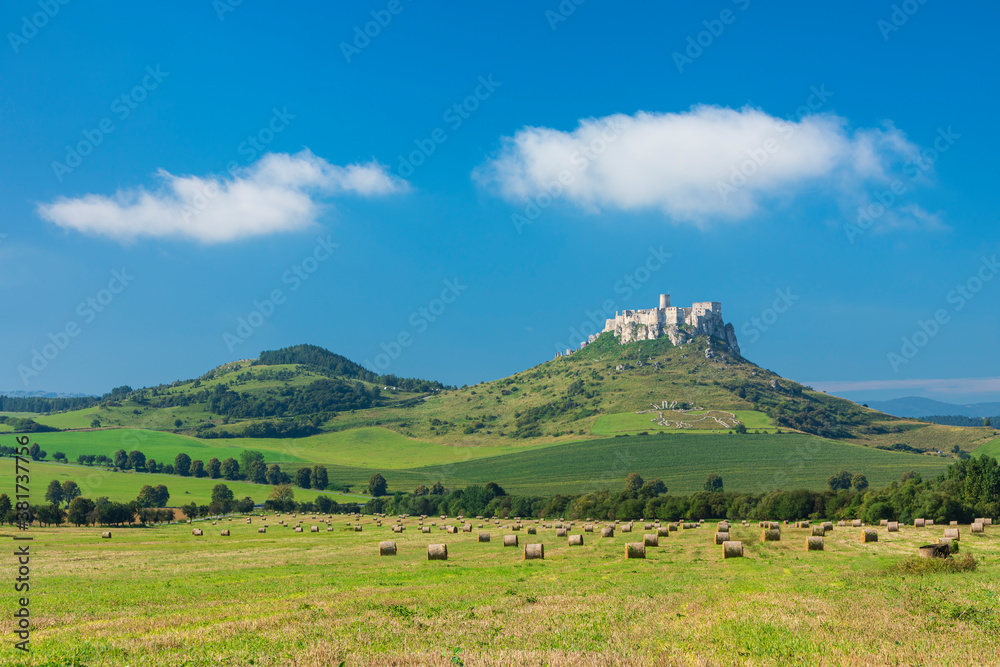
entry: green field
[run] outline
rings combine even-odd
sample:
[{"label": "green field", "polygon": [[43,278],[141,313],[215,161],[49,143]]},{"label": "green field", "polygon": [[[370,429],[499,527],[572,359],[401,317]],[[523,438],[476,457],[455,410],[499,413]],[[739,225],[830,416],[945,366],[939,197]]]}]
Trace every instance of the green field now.
[{"label": "green field", "polygon": [[[728,433],[731,429],[697,423],[696,428],[684,429],[664,426],[655,422],[660,416],[655,412],[627,412],[599,416],[591,429],[591,433],[598,435],[638,434],[642,432],[675,433],[682,431],[686,433]],[[765,413],[751,410],[731,410],[726,412],[732,414],[750,430],[772,433],[778,430]],[[686,416],[695,421],[707,414],[716,414],[717,411],[690,411],[684,415],[674,411],[660,411],[671,416],[670,419],[682,419]]]},{"label": "green field", "polygon": [[[194,502],[201,505],[210,503],[212,487],[219,483],[225,483],[239,500],[249,495],[256,503],[264,503],[271,491],[271,486],[217,479],[184,477],[171,475],[119,472],[113,472],[100,468],[50,463],[30,462],[31,504],[45,504],[44,495],[47,486],[52,479],[60,481],[73,480],[80,486],[83,496],[94,499],[103,495],[114,501],[127,501],[135,499],[143,485],[166,485],[170,493],[169,507],[177,507]],[[11,498],[14,494],[16,468],[15,459],[4,457],[0,459],[0,486]],[[360,494],[322,493],[338,502],[366,502],[369,498]],[[295,500],[300,501],[311,501],[321,493],[315,490],[295,488]]]},{"label": "green field", "polygon": [[[744,558],[724,560],[710,525],[660,538],[661,547],[647,547],[645,560],[624,560],[624,543],[642,539],[642,527],[607,538],[586,532],[583,547],[570,547],[548,527],[519,540],[545,544],[545,560],[524,561],[522,548],[503,548],[501,536],[511,532],[489,523],[490,543],[478,543],[476,533],[421,535],[412,521],[402,535],[363,519],[363,532],[354,532],[335,514],[330,533],[322,522],[301,516],[305,526],[321,525],[321,533],[295,533],[270,517],[266,534],[256,533],[263,520],[197,524],[206,534],[195,538],[186,524],[140,529],[111,529],[112,540],[100,540],[101,528],[32,529],[31,583],[32,645],[27,658],[14,650],[12,633],[0,648],[0,663],[14,665],[84,665],[88,667],[249,665],[298,667],[420,665],[555,665],[566,666],[829,664],[885,665],[990,663],[1000,645],[1000,533],[972,536],[962,526],[961,556],[968,552],[980,561],[975,572],[903,574],[897,566],[919,546],[942,535],[942,527],[880,531],[878,543],[859,543],[857,529],[836,529],[825,537],[825,551],[805,552],[807,530],[784,526],[781,542],[760,543],[760,530],[733,525],[730,537],[744,542]],[[426,561],[427,543],[447,543],[448,561]],[[378,558],[378,541],[395,540],[398,556]],[[11,620],[17,596],[3,595],[0,612]]]},{"label": "green field", "polygon": [[93,420],[100,408],[96,406],[67,412],[33,416],[32,419],[38,423],[63,430],[68,429],[75,429],[90,428]]},{"label": "green field", "polygon": [[990,442],[975,450],[974,455],[978,456],[983,455],[989,456],[1000,459],[1000,437]]}]

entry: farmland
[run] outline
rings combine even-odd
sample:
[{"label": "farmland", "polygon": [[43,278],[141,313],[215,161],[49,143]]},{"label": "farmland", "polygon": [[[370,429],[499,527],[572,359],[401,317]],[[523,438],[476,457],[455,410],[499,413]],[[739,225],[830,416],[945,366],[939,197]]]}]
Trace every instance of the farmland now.
[{"label": "farmland", "polygon": [[[981,664],[999,648],[1000,536],[995,532],[973,536],[962,526],[961,555],[972,554],[980,564],[974,572],[913,574],[898,567],[917,547],[943,534],[941,527],[880,531],[878,543],[859,543],[857,529],[838,528],[827,535],[824,552],[804,551],[805,530],[783,525],[781,541],[761,543],[759,529],[734,526],[730,536],[745,543],[745,558],[723,560],[711,526],[671,533],[642,560],[623,560],[624,543],[641,540],[642,529],[608,538],[587,532],[583,547],[568,547],[553,529],[540,527],[534,537],[520,532],[521,547],[504,549],[500,538],[511,531],[487,523],[492,542],[478,544],[476,532],[419,534],[411,518],[406,532],[397,535],[365,518],[358,534],[334,514],[333,531],[305,515],[304,526],[321,525],[321,533],[295,533],[270,518],[266,535],[239,519],[216,526],[198,521],[205,534],[195,538],[186,524],[140,529],[111,529],[113,538],[102,541],[99,528],[32,528],[32,654],[24,661],[7,641],[0,650],[2,664],[111,666],[141,664],[200,666],[218,664],[308,667],[340,664],[388,666],[406,664],[451,665],[600,665],[773,664],[800,661],[845,664]],[[523,545],[530,541],[545,544],[545,560],[523,561]],[[447,562],[425,560],[429,542],[448,543]],[[388,538],[397,541],[398,556],[378,558],[377,543]],[[0,602],[6,619],[14,612],[12,595]],[[219,537],[222,526],[231,529],[231,537]]]}]

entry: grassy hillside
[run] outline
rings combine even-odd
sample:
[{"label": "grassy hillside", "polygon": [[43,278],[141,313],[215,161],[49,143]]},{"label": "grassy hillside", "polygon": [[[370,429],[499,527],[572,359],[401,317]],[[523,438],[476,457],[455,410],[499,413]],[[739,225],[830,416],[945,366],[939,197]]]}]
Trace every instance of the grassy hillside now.
[{"label": "grassy hillside", "polygon": [[[80,487],[84,496],[92,499],[102,496],[118,501],[134,500],[142,486],[164,484],[170,492],[169,506],[176,507],[194,502],[200,505],[209,503],[211,499],[211,490],[218,483],[225,483],[238,499],[248,496],[258,503],[264,503],[273,487],[243,482],[235,482],[218,479],[184,477],[169,475],[121,472],[112,472],[104,469],[51,463],[32,462],[30,466],[31,492],[30,503],[35,504],[45,504],[44,495],[47,486],[53,478],[61,483],[67,480],[75,481]],[[13,459],[4,457],[0,459],[0,485],[7,490],[13,489],[16,466]],[[368,498],[359,494],[323,493],[339,502],[366,502]],[[301,501],[310,501],[322,492],[295,488],[295,499]]]}]

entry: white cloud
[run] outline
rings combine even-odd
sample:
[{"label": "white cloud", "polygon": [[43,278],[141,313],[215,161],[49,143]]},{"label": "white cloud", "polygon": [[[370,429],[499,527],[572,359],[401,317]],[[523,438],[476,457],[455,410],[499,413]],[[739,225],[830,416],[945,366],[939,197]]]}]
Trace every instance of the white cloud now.
[{"label": "white cloud", "polygon": [[249,237],[304,229],[314,224],[322,208],[320,201],[325,197],[342,194],[379,196],[408,190],[406,182],[389,174],[386,167],[375,162],[343,166],[333,165],[307,150],[294,154],[268,154],[236,174],[225,177],[178,176],[161,169],[156,173],[161,185],[152,191],[141,188],[119,191],[111,196],[90,194],[77,198],[61,198],[38,206],[38,213],[44,219],[64,228],[127,242],[143,237],[161,238],[174,237],[190,238],[206,243],[220,243]]},{"label": "white cloud", "polygon": [[740,220],[754,213],[766,198],[788,198],[808,191],[810,195],[860,192],[866,181],[883,183],[897,175],[903,162],[918,150],[893,126],[850,130],[845,119],[829,114],[808,115],[796,120],[785,120],[748,106],[738,110],[713,106],[697,106],[684,113],[638,113],[632,116],[622,114],[581,120],[575,130],[566,132],[548,128],[526,127],[503,139],[500,153],[472,172],[475,180],[510,200],[527,200],[555,187],[563,199],[589,211],[659,209],[675,220],[700,224],[718,220]]},{"label": "white cloud", "polygon": [[806,382],[805,384],[820,390],[831,392],[847,392],[901,389],[930,391],[951,394],[963,394],[1000,391],[1000,377],[983,377],[979,378],[912,379],[876,380],[864,381],[830,381]]}]

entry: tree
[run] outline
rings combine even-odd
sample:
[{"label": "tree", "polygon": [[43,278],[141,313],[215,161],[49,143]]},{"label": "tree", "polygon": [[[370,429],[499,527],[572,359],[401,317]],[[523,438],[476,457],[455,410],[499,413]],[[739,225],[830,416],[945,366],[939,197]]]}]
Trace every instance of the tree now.
[{"label": "tree", "polygon": [[82,491],[76,482],[71,480],[66,480],[61,484],[63,501],[69,503],[76,498],[82,495]]},{"label": "tree", "polygon": [[305,467],[297,470],[295,476],[296,485],[306,489],[311,488],[311,473],[310,469]]},{"label": "tree", "polygon": [[53,460],[57,462],[67,463],[67,458],[64,452],[57,452],[53,454]]},{"label": "tree", "polygon": [[703,488],[706,491],[715,493],[716,492],[720,493],[723,492],[723,479],[718,475],[713,473],[707,476]]},{"label": "tree", "polygon": [[79,527],[92,521],[91,513],[93,512],[96,506],[90,499],[79,497],[72,500],[69,505],[67,517],[69,521]]},{"label": "tree", "polygon": [[146,466],[147,472],[151,473],[155,473],[159,471],[160,467],[155,460],[151,458],[147,461]]},{"label": "tree", "polygon": [[218,479],[221,475],[221,465],[219,460],[215,456],[208,461],[207,468],[208,476],[212,479]]},{"label": "tree", "polygon": [[162,508],[166,506],[170,496],[168,489],[164,484],[160,484],[155,487],[155,506]]},{"label": "tree", "polygon": [[277,486],[281,484],[282,480],[282,472],[277,464],[273,464],[268,467],[266,473],[266,482],[273,486]]},{"label": "tree", "polygon": [[188,519],[193,519],[198,517],[199,510],[197,504],[192,502],[187,505],[181,508],[183,512]]},{"label": "tree", "polygon": [[991,419],[989,418],[985,418],[984,421],[983,426],[988,428],[992,426]]},{"label": "tree", "polygon": [[261,451],[247,449],[242,451],[239,456],[239,469],[245,471],[249,471],[253,462],[258,461],[263,464],[264,462],[264,455]]},{"label": "tree", "polygon": [[859,473],[852,476],[851,481],[851,487],[856,490],[860,492],[868,488],[869,484],[867,479],[865,475]]},{"label": "tree", "polygon": [[222,476],[227,480],[238,480],[240,475],[240,464],[234,459],[231,457],[223,461],[220,467]]},{"label": "tree", "polygon": [[644,483],[644,481],[638,473],[631,473],[626,478],[624,486],[624,489],[629,492],[638,492]]},{"label": "tree", "polygon": [[426,496],[429,492],[427,488],[424,484],[420,484],[415,490],[413,496]]},{"label": "tree", "polygon": [[317,465],[313,468],[311,481],[312,487],[321,490],[327,489],[328,484],[328,472],[325,466],[321,465]]},{"label": "tree", "polygon": [[60,503],[63,500],[62,487],[57,480],[51,480],[47,488],[44,498],[51,503],[56,504]]},{"label": "tree", "polygon": [[203,477],[205,476],[204,463],[200,460],[192,460],[190,467],[190,475],[197,478]]},{"label": "tree", "polygon": [[267,483],[267,467],[262,461],[255,461],[250,464],[247,474],[249,481],[259,484],[263,484]]},{"label": "tree", "polygon": [[251,513],[254,509],[255,504],[252,498],[248,497],[244,497],[242,500],[238,501],[237,509],[240,513],[247,514]]},{"label": "tree", "polygon": [[115,452],[113,456],[113,460],[114,466],[120,470],[128,469],[128,456],[124,449],[120,449]]},{"label": "tree", "polygon": [[444,495],[445,491],[444,487],[440,481],[433,483],[431,490],[431,495]]},{"label": "tree", "polygon": [[143,485],[140,490],[137,496],[136,501],[141,508],[148,508],[156,506],[156,496],[154,488],[150,485]]},{"label": "tree", "polygon": [[838,473],[828,478],[827,483],[829,488],[833,491],[850,489],[853,475],[849,471],[843,470]]},{"label": "tree", "polygon": [[214,486],[211,494],[212,506],[215,513],[221,514],[228,513],[231,509],[235,499],[233,492],[227,485],[220,483]]},{"label": "tree", "polygon": [[176,474],[176,470],[174,465],[170,464],[164,464],[161,468],[161,472],[164,474],[171,475]]},{"label": "tree", "polygon": [[294,492],[291,486],[286,484],[282,484],[273,487],[265,506],[270,505],[272,508],[282,510],[288,509],[294,506]]},{"label": "tree", "polygon": [[175,428],[179,429],[180,428],[181,428],[183,424],[182,420],[178,418],[179,419],[175,419],[174,424]]},{"label": "tree", "polygon": [[658,478],[644,483],[639,492],[640,498],[652,498],[667,492],[667,485],[660,479]]},{"label": "tree", "polygon": [[180,453],[175,457],[174,466],[177,475],[184,476],[190,476],[191,461],[190,457],[185,453]]},{"label": "tree", "polygon": [[744,423],[739,423],[734,427],[734,431],[738,434],[747,434],[747,429]]},{"label": "tree", "polygon": [[375,473],[370,478],[368,485],[368,492],[374,497],[384,496],[387,492],[387,483],[384,477],[379,473]]},{"label": "tree", "polygon": [[10,499],[8,495],[5,493],[0,495],[0,522],[2,522],[6,516],[12,509],[12,504]]},{"label": "tree", "polygon": [[145,470],[146,462],[146,456],[141,452],[136,450],[129,453],[126,465],[128,468],[136,470],[136,471]]},{"label": "tree", "polygon": [[91,428],[99,428],[101,427],[101,423],[99,419],[98,418],[94,418],[91,423]]},{"label": "tree", "polygon": [[40,448],[40,447],[37,443],[33,443],[29,448],[29,456],[35,461],[43,460],[46,456],[46,452]]}]

